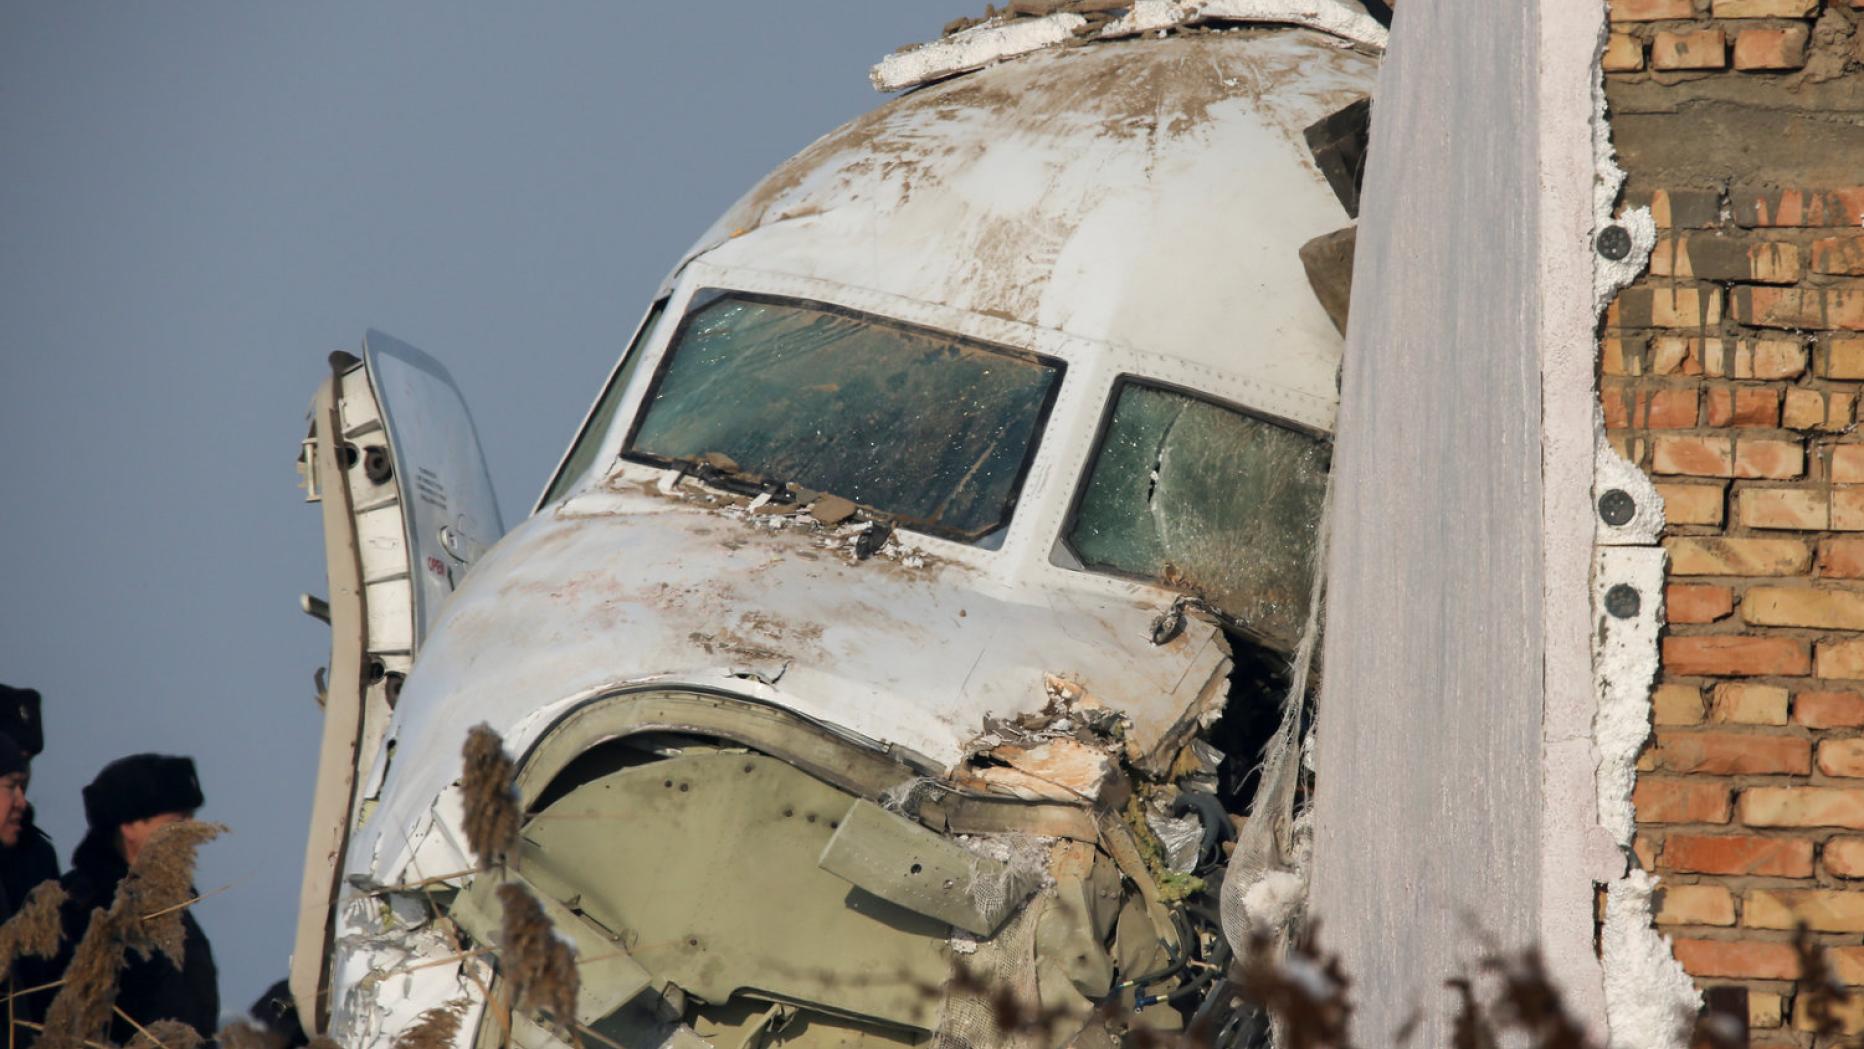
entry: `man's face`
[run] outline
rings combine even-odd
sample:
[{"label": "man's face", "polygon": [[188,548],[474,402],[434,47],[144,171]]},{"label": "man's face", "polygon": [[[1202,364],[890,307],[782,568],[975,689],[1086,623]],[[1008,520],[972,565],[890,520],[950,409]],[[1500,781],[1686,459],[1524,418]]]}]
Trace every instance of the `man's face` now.
[{"label": "man's face", "polygon": [[134,863],[142,848],[157,831],[174,823],[191,818],[194,813],[188,812],[168,812],[120,825],[120,830],[123,856],[127,862]]},{"label": "man's face", "polygon": [[26,795],[29,778],[29,772],[21,771],[0,777],[0,846],[12,847],[18,844],[22,831],[28,803]]}]

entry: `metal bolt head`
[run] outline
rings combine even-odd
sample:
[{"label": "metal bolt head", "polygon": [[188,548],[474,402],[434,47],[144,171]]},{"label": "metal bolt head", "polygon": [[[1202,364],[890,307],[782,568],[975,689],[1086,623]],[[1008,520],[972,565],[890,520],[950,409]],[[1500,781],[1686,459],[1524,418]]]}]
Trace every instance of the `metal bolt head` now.
[{"label": "metal bolt head", "polygon": [[1616,584],[1607,590],[1604,601],[1607,612],[1615,618],[1626,619],[1636,616],[1641,606],[1641,597],[1635,588],[1627,584]]},{"label": "metal bolt head", "polygon": [[1620,261],[1629,256],[1633,245],[1629,231],[1622,225],[1614,224],[1606,227],[1598,234],[1595,245],[1597,252],[1607,260]]},{"label": "metal bolt head", "polygon": [[1628,493],[1621,489],[1614,488],[1606,491],[1599,497],[1597,508],[1601,519],[1610,526],[1617,527],[1625,525],[1636,515],[1636,500]]}]

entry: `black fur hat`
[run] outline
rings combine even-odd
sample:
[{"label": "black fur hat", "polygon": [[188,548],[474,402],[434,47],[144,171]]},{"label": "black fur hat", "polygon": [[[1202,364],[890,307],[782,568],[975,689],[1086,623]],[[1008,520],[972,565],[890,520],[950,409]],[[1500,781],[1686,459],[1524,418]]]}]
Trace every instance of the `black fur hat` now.
[{"label": "black fur hat", "polygon": [[193,761],[186,757],[145,753],[117,759],[106,766],[82,792],[87,822],[93,830],[114,830],[124,824],[171,812],[190,812],[200,807],[204,801]]},{"label": "black fur hat", "polygon": [[0,733],[9,737],[30,757],[38,755],[43,749],[43,734],[41,720],[41,694],[35,689],[14,687],[0,684]]}]

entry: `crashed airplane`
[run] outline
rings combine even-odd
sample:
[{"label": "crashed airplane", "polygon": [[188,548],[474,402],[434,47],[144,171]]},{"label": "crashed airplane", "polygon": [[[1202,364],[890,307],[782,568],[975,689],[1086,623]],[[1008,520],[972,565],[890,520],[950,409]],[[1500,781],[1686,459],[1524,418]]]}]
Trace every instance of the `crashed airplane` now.
[{"label": "crashed airplane", "polygon": [[[1340,361],[1358,165],[1384,28],[1342,3],[1055,4],[1032,17],[994,17],[883,61],[876,85],[905,93],[817,141],[755,186],[673,267],[531,516],[505,533],[466,408],[440,364],[380,332],[340,355],[314,401],[301,469],[325,520],[330,598],[305,600],[332,628],[321,759],[291,983],[306,1024],[354,1047],[386,1045],[434,1008],[460,1017],[455,1044],[690,1046],[1007,1045],[988,986],[1054,1018],[1049,1043],[1117,1044],[1103,1002],[1160,1031],[1204,1018],[1228,1045],[1254,1044],[1264,1023],[1212,989],[1238,942],[1240,897],[1300,857],[1301,713]],[[527,886],[579,958],[575,1017],[499,1016],[499,885]],[[515,758],[521,844],[502,866],[478,868],[462,833],[461,742],[484,722]]]}]

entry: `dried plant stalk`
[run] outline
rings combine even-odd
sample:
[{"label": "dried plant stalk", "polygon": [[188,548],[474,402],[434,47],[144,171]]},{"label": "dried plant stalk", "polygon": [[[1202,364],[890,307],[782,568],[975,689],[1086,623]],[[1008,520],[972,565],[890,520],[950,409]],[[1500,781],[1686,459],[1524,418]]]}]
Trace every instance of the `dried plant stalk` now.
[{"label": "dried plant stalk", "polygon": [[183,919],[186,904],[195,898],[192,883],[199,847],[227,832],[223,825],[184,820],[159,829],[142,848],[129,873],[119,885],[112,910],[123,910],[126,944],[145,957],[157,950],[179,968],[184,962],[185,934]]},{"label": "dried plant stalk", "polygon": [[568,945],[556,937],[553,926],[534,897],[520,885],[505,884],[497,890],[503,910],[500,957],[501,967],[515,1007],[545,1013],[559,1025],[567,1026],[575,1021],[575,1003],[579,988],[579,976],[574,955]]},{"label": "dried plant stalk", "polygon": [[64,983],[48,1009],[39,1049],[78,1049],[87,1042],[103,1039],[114,1012],[120,974],[130,948],[147,957],[158,951],[179,967],[183,964],[185,934],[182,923],[182,905],[193,897],[191,885],[198,846],[226,832],[223,826],[184,819],[153,834],[119,884],[109,909],[96,908],[64,974]]},{"label": "dried plant stalk", "polygon": [[487,725],[481,724],[470,729],[463,749],[464,767],[461,783],[464,813],[464,830],[469,846],[483,866],[501,865],[518,843],[519,811],[515,784],[515,766],[503,750],[501,737]]},{"label": "dried plant stalk", "polygon": [[101,1038],[113,1014],[117,990],[117,979],[125,959],[126,937],[119,914],[114,907],[109,910],[96,908],[64,974],[64,982],[48,1009],[43,1032],[37,1044],[42,1049],[77,1049],[86,1042]]},{"label": "dried plant stalk", "polygon": [[394,1040],[392,1049],[449,1049],[458,1035],[464,1014],[470,1003],[463,999],[457,999],[423,1012],[416,1022]]},{"label": "dried plant stalk", "polygon": [[198,1049],[205,1042],[199,1032],[190,1025],[176,1020],[163,1019],[154,1021],[145,1026],[139,1025],[137,1034],[129,1042],[126,1049]]},{"label": "dried plant stalk", "polygon": [[60,910],[67,898],[66,892],[57,881],[47,880],[28,892],[22,907],[0,927],[0,979],[4,979],[21,956],[46,958],[55,954],[61,942],[63,933]]}]

